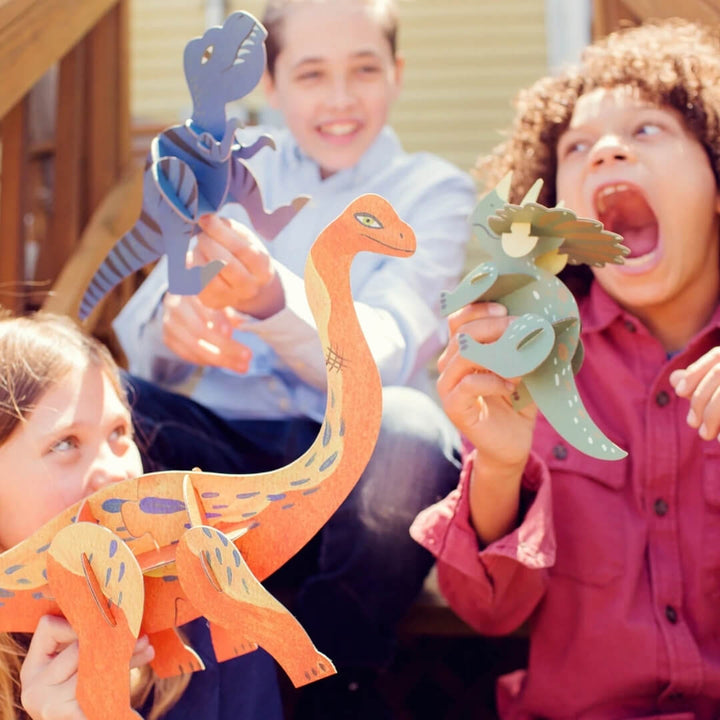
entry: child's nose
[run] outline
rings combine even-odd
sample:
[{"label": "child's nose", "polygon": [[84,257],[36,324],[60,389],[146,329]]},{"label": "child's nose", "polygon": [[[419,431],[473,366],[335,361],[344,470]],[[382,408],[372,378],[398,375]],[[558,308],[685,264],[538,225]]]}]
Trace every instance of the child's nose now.
[{"label": "child's nose", "polygon": [[591,151],[590,156],[590,162],[593,167],[607,166],[617,162],[623,162],[631,159],[631,152],[626,143],[617,134],[607,134],[598,139]]},{"label": "child's nose", "polygon": [[336,107],[345,107],[353,103],[353,94],[351,84],[347,78],[343,76],[339,76],[334,79],[331,90],[331,103]]},{"label": "child's nose", "polygon": [[133,476],[127,454],[114,452],[111,448],[106,448],[99,453],[91,469],[89,480],[89,487],[93,492],[109,484],[125,480]]}]

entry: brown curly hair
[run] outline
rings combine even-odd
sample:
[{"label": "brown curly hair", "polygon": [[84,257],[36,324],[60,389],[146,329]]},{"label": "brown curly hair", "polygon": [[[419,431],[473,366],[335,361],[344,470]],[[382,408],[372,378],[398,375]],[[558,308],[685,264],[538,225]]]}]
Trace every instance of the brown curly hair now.
[{"label": "brown curly hair", "polygon": [[518,202],[538,177],[545,182],[538,202],[548,206],[556,205],[556,150],[559,138],[567,128],[578,100],[583,95],[599,87],[610,88],[621,85],[634,87],[643,99],[659,106],[673,108],[682,116],[687,127],[705,148],[718,185],[720,173],[720,27],[704,25],[679,18],[671,18],[620,30],[585,48],[579,64],[558,75],[543,78],[518,94],[515,104],[516,114],[506,139],[489,156],[479,159],[476,170],[483,184],[491,188],[509,171],[514,171],[510,201]]}]

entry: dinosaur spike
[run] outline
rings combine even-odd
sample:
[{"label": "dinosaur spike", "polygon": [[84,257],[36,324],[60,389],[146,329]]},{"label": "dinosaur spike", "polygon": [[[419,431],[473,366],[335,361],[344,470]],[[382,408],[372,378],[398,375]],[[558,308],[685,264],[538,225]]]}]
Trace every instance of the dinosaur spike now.
[{"label": "dinosaur spike", "polygon": [[520,204],[522,205],[536,202],[542,188],[543,184],[543,180],[539,178],[535,182],[527,192],[522,200]]},{"label": "dinosaur spike", "polygon": [[496,192],[504,202],[509,202],[509,193],[511,186],[513,172],[509,171],[498,184],[495,189]]}]

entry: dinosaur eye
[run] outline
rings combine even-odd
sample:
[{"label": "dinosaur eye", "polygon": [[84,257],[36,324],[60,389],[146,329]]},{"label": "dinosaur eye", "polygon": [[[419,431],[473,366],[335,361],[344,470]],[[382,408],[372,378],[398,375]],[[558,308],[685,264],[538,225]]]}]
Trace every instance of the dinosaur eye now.
[{"label": "dinosaur eye", "polygon": [[215,47],[211,45],[206,48],[206,49],[201,59],[201,64],[204,64],[208,62],[211,58],[213,54],[214,48]]},{"label": "dinosaur eye", "polygon": [[382,223],[373,215],[369,213],[355,213],[354,218],[363,225],[370,228],[379,229],[383,228]]}]

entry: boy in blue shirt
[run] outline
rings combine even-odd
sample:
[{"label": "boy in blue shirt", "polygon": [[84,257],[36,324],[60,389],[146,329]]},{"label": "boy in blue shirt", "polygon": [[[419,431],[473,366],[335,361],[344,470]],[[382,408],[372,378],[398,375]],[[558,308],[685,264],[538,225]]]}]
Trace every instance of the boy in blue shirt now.
[{"label": "boy in blue shirt", "polygon": [[[282,466],[302,454],[316,437],[325,408],[325,361],[305,296],[303,270],[310,247],[321,230],[360,194],[372,192],[386,197],[418,236],[415,256],[399,259],[363,254],[354,261],[351,278],[356,311],[383,380],[383,423],[374,455],[354,491],[321,531],[309,572],[304,567],[293,609],[320,650],[331,657],[340,671],[338,682],[350,685],[359,668],[382,668],[391,658],[394,628],[417,594],[433,560],[409,538],[408,529],[417,512],[452,490],[459,468],[456,433],[429,395],[428,366],[444,343],[445,325],[439,314],[439,291],[453,287],[462,270],[475,191],[471,177],[429,153],[406,154],[386,119],[402,85],[403,59],[396,53],[397,11],[388,0],[271,0],[262,19],[268,31],[265,89],[269,103],[282,114],[287,129],[271,130],[278,149],[261,151],[249,161],[270,210],[304,193],[312,199],[268,245],[257,237],[238,206],[204,218],[192,262],[218,258],[227,264],[198,297],[168,295],[164,267],[157,268],[120,314],[114,326],[128,359],[135,389],[133,411],[148,467],[193,468],[219,472],[256,472]],[[192,377],[191,390],[184,395],[175,392]],[[254,128],[243,131],[250,143]]]}]

